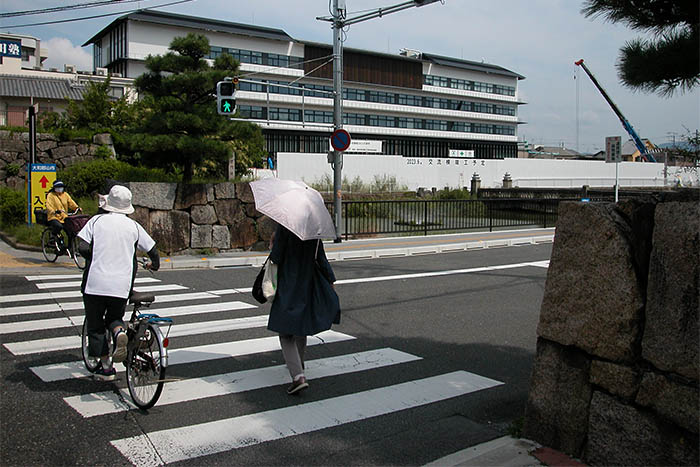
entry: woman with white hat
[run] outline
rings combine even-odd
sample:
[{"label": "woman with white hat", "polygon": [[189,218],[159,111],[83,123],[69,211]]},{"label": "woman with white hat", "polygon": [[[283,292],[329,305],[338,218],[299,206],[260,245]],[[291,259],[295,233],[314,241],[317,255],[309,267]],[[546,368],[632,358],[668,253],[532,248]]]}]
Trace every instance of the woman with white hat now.
[{"label": "woman with white hat", "polygon": [[[128,188],[116,184],[102,200],[100,208],[107,213],[93,216],[77,235],[82,241],[79,248],[80,252],[87,260],[81,288],[86,316],[89,346],[88,344],[89,357],[100,357],[101,365],[94,374],[96,378],[109,382],[116,378],[116,372],[111,363],[125,361],[128,340],[124,327],[123,317],[128,298],[132,289],[137,269],[136,250],[146,251],[151,261],[150,269],[158,270],[160,263],[159,255],[154,241],[140,224],[125,215],[135,212],[131,203],[132,194]],[[108,350],[106,328],[113,334],[115,349],[111,359]]]}]

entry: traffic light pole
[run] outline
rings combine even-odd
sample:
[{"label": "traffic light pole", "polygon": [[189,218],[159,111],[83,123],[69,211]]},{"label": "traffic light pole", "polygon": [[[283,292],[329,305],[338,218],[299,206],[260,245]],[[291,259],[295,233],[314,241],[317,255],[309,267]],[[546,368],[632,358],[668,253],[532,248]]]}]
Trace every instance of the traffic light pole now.
[{"label": "traffic light pole", "polygon": [[[334,100],[333,125],[335,130],[342,128],[342,91],[343,71],[342,58],[343,48],[341,35],[343,27],[372,19],[409,8],[422,6],[438,2],[444,3],[445,0],[412,0],[384,8],[379,8],[371,12],[358,15],[352,18],[347,18],[345,0],[332,0],[332,17],[317,17],[318,20],[330,21],[332,25],[333,39],[333,78]],[[334,178],[334,203],[336,236],[335,243],[341,242],[342,208],[342,171],[343,159],[342,152],[333,149],[332,159],[333,163]]]},{"label": "traffic light pole", "polygon": [[[346,11],[339,9],[339,0],[333,0],[332,5],[332,10],[333,20],[332,24],[333,38],[333,69],[334,109],[333,116],[334,130],[342,128],[342,84],[343,76],[342,53],[342,42],[341,38],[342,30],[342,26],[341,11],[344,17]],[[342,152],[333,149],[333,176],[334,184],[333,193],[336,235],[335,242],[340,244],[341,238],[342,214],[342,169],[343,159]]]}]

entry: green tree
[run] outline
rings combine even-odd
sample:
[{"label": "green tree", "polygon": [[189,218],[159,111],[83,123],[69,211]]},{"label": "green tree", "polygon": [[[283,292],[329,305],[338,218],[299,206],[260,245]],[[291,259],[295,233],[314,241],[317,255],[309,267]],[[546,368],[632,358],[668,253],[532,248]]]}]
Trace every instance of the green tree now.
[{"label": "green tree", "polygon": [[646,92],[656,92],[663,96],[671,96],[677,89],[682,92],[689,91],[700,83],[700,55],[697,48],[700,43],[699,25],[700,19],[700,3],[696,0],[584,0],[582,12],[586,17],[603,17],[613,23],[622,23],[633,29],[652,33],[653,38],[637,38],[626,43],[621,49],[618,64],[618,75],[623,85],[633,90],[640,90]]},{"label": "green tree", "polygon": [[[175,171],[182,170],[184,183],[192,181],[196,169],[205,170],[210,167],[224,167],[232,150],[231,143],[225,140],[247,132],[247,139],[253,148],[263,140],[259,130],[247,129],[248,123],[233,123],[217,114],[215,100],[216,83],[226,77],[235,75],[239,65],[229,54],[223,54],[216,59],[212,68],[204,58],[210,52],[209,40],[204,35],[191,33],[186,36],[173,39],[167,54],[160,56],[148,56],[146,60],[147,72],[136,79],[135,85],[142,98],[139,125],[140,130],[131,137],[131,148],[139,153],[142,163]],[[244,155],[237,153],[237,158]]]}]

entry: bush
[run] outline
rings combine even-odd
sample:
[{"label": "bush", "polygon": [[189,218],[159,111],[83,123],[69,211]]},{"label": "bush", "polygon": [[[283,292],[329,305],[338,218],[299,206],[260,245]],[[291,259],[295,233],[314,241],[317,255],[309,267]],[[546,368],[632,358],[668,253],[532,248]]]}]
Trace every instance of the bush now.
[{"label": "bush", "polygon": [[20,165],[15,163],[11,163],[6,166],[5,170],[7,175],[10,176],[15,176],[19,174],[20,172]]},{"label": "bush", "polygon": [[15,190],[5,187],[0,187],[0,224],[2,227],[18,225],[26,221],[27,199],[25,190]]},{"label": "bush", "polygon": [[138,167],[134,167],[125,162],[107,158],[80,163],[59,171],[57,178],[62,180],[67,185],[67,190],[73,198],[90,197],[96,192],[103,193],[107,180],[116,180],[124,182],[144,181],[149,182],[178,182],[177,177],[168,174],[163,170]]}]

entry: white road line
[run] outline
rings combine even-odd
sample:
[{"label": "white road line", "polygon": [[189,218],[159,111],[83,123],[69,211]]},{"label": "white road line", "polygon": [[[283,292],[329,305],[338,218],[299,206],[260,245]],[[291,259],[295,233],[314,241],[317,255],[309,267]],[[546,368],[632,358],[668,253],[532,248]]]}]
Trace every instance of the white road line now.
[{"label": "white road line", "polygon": [[[247,317],[223,320],[207,321],[176,325],[172,326],[168,335],[171,338],[182,336],[205,334],[235,330],[264,327],[267,325],[268,315],[263,315],[259,316]],[[81,345],[81,339],[79,335],[66,336],[8,343],[2,345],[14,355],[24,355],[63,350],[78,349]]]},{"label": "white road line", "polygon": [[[277,336],[191,347],[179,349],[168,350],[168,359],[169,365],[181,364],[246,355],[278,350],[280,349],[279,340]],[[49,382],[89,376],[82,360],[70,362],[47,365],[29,368],[44,382]],[[308,345],[315,345],[356,339],[352,336],[330,330],[309,338]]]},{"label": "white road line", "polygon": [[83,302],[65,302],[60,304],[53,303],[38,305],[29,305],[4,308],[0,308],[0,316],[9,316],[40,313],[57,312],[63,310],[75,310],[83,308]]},{"label": "white road line", "polygon": [[50,329],[55,329],[76,326],[82,326],[84,319],[83,314],[70,317],[63,317],[46,319],[25,321],[6,323],[0,324],[0,334],[4,334],[20,332],[26,332]]},{"label": "white road line", "polygon": [[[0,316],[5,316],[40,313],[74,310],[79,310],[83,309],[83,304],[81,300],[80,302],[65,302],[36,305],[29,305],[14,307],[0,308]],[[187,293],[164,295],[156,295],[156,299],[155,303],[159,304],[168,302],[220,298],[220,296],[205,292],[192,292]],[[82,296],[79,292],[73,297]]]},{"label": "white road line", "polygon": [[[81,281],[68,281],[66,282],[57,282],[37,283],[35,284],[38,289],[68,288],[71,287],[81,287]],[[161,280],[151,277],[144,277],[140,278],[136,278],[134,282],[138,284],[149,283],[161,282]]]},{"label": "white road line", "polygon": [[[0,296],[0,303],[16,302],[21,301],[46,300],[52,299],[81,297],[82,295],[80,290],[74,291],[52,292],[39,293],[21,294]],[[134,287],[134,290],[140,292],[152,292],[174,290],[185,290],[187,287],[175,284],[168,284],[166,285],[152,286],[138,287]]]},{"label": "white road line", "polygon": [[166,464],[208,455],[320,430],[429,404],[503,384],[497,381],[464,371],[450,373],[333,398],[278,409],[210,422],[159,431],[110,442],[134,465],[145,466]]},{"label": "white road line", "polygon": [[29,281],[55,280],[68,279],[81,279],[83,274],[56,274],[54,275],[45,275],[25,276],[25,279]]},{"label": "white road line", "polygon": [[422,278],[444,276],[448,275],[463,274],[501,270],[509,269],[532,266],[542,266],[535,262],[519,263],[502,265],[478,267],[474,268],[450,270],[408,274],[349,279],[335,281],[335,285],[373,282]]},{"label": "white road line", "polygon": [[[166,405],[231,394],[289,383],[289,374],[285,365],[268,367],[234,372],[167,383],[158,402],[159,407]],[[389,348],[368,351],[307,361],[305,363],[305,373],[308,379],[317,379],[325,377],[369,370],[418,360],[422,358],[403,352]],[[131,403],[127,389],[121,389],[122,397],[127,403],[121,402],[119,395],[112,391],[65,397],[65,401],[85,418],[124,411],[134,407]]]},{"label": "white road line", "polygon": [[[170,317],[188,315],[193,315],[218,312],[257,308],[256,306],[240,301],[234,301],[230,302],[223,302],[154,309],[147,309],[146,312],[152,312],[164,316]],[[45,329],[62,328],[74,326],[82,326],[84,315],[74,315],[67,317],[24,321],[0,324],[0,334],[41,330]],[[125,318],[130,317],[130,310],[126,311]],[[80,309],[82,309],[82,303],[76,302]],[[58,305],[55,311],[59,311]]]},{"label": "white road line", "polygon": [[545,268],[548,268],[550,263],[550,260],[546,260],[537,262],[530,263],[534,266]]}]

